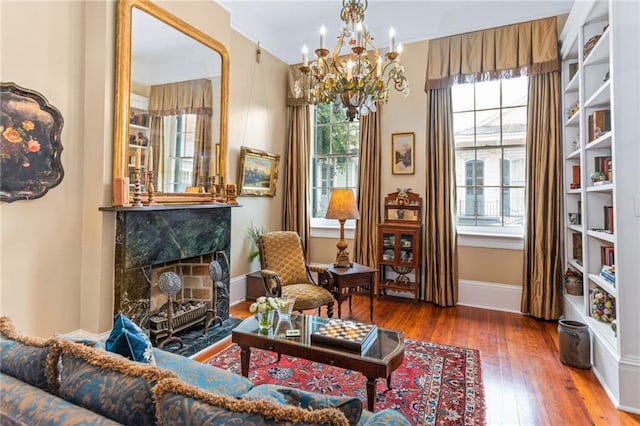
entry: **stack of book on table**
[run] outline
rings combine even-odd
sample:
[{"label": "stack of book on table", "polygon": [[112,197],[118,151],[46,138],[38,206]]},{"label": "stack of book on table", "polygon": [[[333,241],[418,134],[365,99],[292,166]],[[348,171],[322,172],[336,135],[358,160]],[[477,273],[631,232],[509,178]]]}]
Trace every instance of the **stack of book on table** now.
[{"label": "stack of book on table", "polygon": [[363,354],[368,350],[377,337],[377,326],[374,324],[370,324],[338,319],[332,319],[311,334],[311,343],[334,347]]}]

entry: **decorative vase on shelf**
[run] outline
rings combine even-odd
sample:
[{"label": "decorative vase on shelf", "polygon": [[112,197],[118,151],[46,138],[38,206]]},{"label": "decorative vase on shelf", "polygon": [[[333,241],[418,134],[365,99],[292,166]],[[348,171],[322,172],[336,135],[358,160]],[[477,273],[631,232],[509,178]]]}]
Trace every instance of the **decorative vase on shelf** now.
[{"label": "decorative vase on shelf", "polygon": [[259,330],[267,330],[273,327],[274,317],[275,310],[270,310],[265,312],[257,312],[257,318],[258,326]]}]

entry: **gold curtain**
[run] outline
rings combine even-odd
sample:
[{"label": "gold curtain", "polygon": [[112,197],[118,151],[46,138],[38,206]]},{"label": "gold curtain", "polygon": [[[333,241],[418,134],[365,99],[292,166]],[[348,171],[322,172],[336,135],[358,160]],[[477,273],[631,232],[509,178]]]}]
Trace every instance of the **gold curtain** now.
[{"label": "gold curtain", "polygon": [[303,242],[307,258],[310,254],[309,246],[310,230],[309,205],[309,184],[308,180],[310,153],[310,114],[308,105],[288,106],[288,129],[287,152],[285,159],[284,172],[283,230],[298,232]]},{"label": "gold curtain", "polygon": [[424,300],[442,306],[455,306],[458,298],[458,267],[456,221],[456,207],[455,156],[453,133],[453,117],[450,87],[427,90],[427,121],[426,162],[425,227],[425,252],[424,256],[425,292]]},{"label": "gold curtain", "polygon": [[[162,117],[186,114],[196,114],[196,121],[194,163],[192,186],[206,186],[206,179],[216,171],[209,170],[210,160],[213,153],[213,145],[211,133],[213,106],[213,88],[211,80],[207,79],[192,80],[151,86],[149,100],[149,114],[153,123],[155,117]],[[154,157],[159,156],[162,151],[164,132],[155,132],[156,137],[152,137],[152,144],[154,148]],[[157,191],[166,190],[159,184]],[[157,170],[164,170],[158,165]],[[158,134],[163,138],[158,140]]]},{"label": "gold curtain", "polygon": [[530,77],[527,138],[527,177],[525,249],[521,311],[535,317],[550,320],[558,319],[562,312],[562,283],[563,265],[562,226],[562,156],[560,122],[559,73],[553,72]]},{"label": "gold curtain", "polygon": [[[150,116],[150,144],[153,148],[153,161],[156,177],[162,175],[157,172],[163,170],[164,170],[164,161],[165,157],[163,139],[164,141],[164,127],[163,118],[158,116]],[[160,192],[166,191],[163,179],[156,179],[155,191]]]},{"label": "gold curtain", "polygon": [[465,83],[524,75],[532,75],[559,70],[559,62],[557,51],[557,26],[556,17],[542,19],[438,39],[429,41],[428,65],[426,75],[425,90],[450,86],[457,83]]},{"label": "gold curtain", "polygon": [[359,167],[358,208],[361,218],[357,222],[354,237],[354,254],[353,258],[355,262],[373,267],[376,263],[377,232],[375,232],[377,225],[380,221],[381,189],[380,179],[381,159],[381,107],[378,105],[378,110],[360,118],[359,125]]}]

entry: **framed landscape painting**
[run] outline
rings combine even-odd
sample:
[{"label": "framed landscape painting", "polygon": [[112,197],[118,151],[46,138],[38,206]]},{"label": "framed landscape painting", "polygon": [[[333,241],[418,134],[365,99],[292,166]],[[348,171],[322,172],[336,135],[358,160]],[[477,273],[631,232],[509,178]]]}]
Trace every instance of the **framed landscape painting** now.
[{"label": "framed landscape painting", "polygon": [[279,155],[242,146],[240,159],[239,196],[275,196],[278,173]]},{"label": "framed landscape painting", "polygon": [[415,168],[415,159],[414,140],[415,136],[413,132],[409,133],[396,133],[392,134],[392,174],[414,174]]}]

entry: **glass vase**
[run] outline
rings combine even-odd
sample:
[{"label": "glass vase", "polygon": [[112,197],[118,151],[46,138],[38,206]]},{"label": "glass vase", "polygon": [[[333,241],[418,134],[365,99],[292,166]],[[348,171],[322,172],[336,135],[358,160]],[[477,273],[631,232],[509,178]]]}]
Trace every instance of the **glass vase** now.
[{"label": "glass vase", "polygon": [[266,330],[270,329],[273,325],[274,319],[274,315],[275,311],[273,310],[269,310],[271,311],[263,312],[258,312],[257,314],[257,318],[258,326],[259,330]]}]

